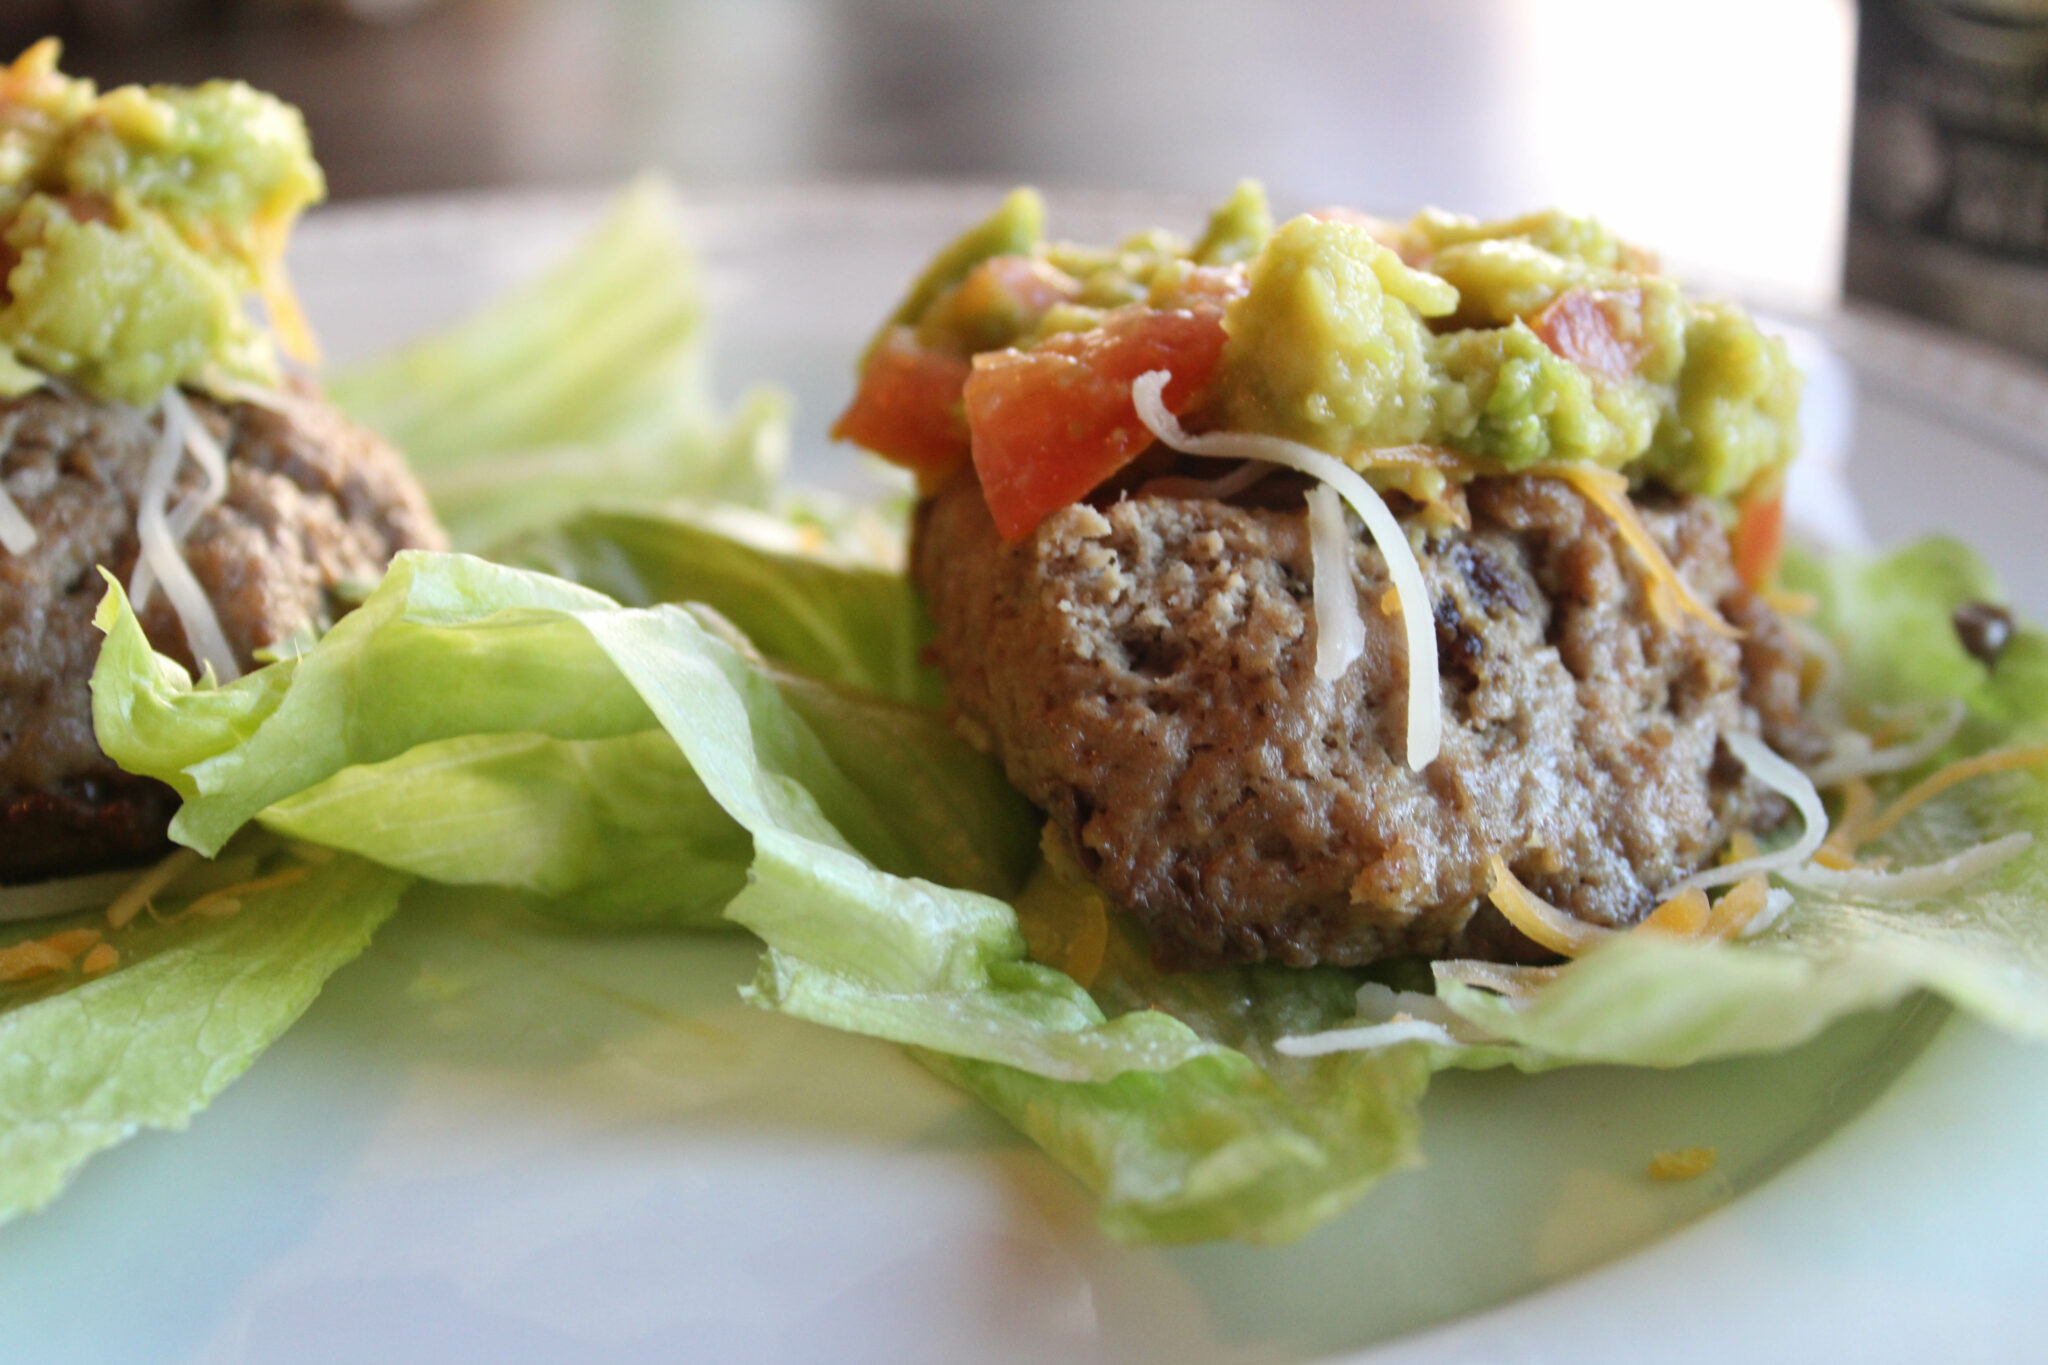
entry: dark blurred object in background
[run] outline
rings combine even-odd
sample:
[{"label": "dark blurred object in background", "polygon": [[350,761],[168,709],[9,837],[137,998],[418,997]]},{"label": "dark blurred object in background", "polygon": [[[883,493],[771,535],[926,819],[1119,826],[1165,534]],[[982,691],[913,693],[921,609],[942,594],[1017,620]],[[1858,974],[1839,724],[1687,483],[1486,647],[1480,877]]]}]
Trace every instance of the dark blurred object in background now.
[{"label": "dark blurred object in background", "polygon": [[370,21],[387,21],[421,11],[436,0],[0,0],[0,48],[11,53],[40,37],[53,34],[70,39],[112,44],[142,42],[201,26],[290,15],[329,14]]},{"label": "dark blurred object in background", "polygon": [[2038,0],[1864,0],[1858,61],[1846,285],[1850,293],[1919,314],[2048,358],[2048,5]]}]

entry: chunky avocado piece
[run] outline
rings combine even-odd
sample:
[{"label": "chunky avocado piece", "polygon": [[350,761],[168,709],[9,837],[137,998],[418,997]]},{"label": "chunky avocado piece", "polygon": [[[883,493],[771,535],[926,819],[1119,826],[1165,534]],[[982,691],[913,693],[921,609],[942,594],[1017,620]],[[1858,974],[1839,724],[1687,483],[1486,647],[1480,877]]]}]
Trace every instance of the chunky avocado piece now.
[{"label": "chunky avocado piece", "polygon": [[1382,446],[1418,443],[1442,427],[1437,403],[1443,386],[1432,358],[1433,340],[1425,319],[1453,311],[1457,293],[1443,281],[1410,268],[1359,224],[1302,217],[1281,226],[1251,264],[1249,293],[1231,303],[1225,314],[1226,343],[1215,406],[1222,426],[1281,435],[1339,454],[1361,445]]},{"label": "chunky avocado piece", "polygon": [[1686,328],[1684,364],[1676,386],[1676,402],[1662,413],[1654,442],[1640,470],[1678,489],[1713,496],[1731,496],[1789,462],[1797,452],[1800,376],[1780,338],[1763,335],[1739,308],[1724,304],[1700,305]]},{"label": "chunky avocado piece", "polygon": [[1462,330],[1437,339],[1433,350],[1445,386],[1454,392],[1437,400],[1446,419],[1436,432],[1422,438],[1516,471],[1541,463],[1580,460],[1616,467],[1647,445],[1656,427],[1658,407],[1650,385],[1637,381],[1614,382],[1560,357],[1519,318],[1506,327]]},{"label": "chunky avocado piece", "polygon": [[281,330],[298,321],[282,278],[282,254],[291,224],[326,188],[297,110],[236,82],[213,82],[191,89],[127,86],[101,94],[90,81],[69,78],[57,69],[58,45],[45,39],[0,72],[0,396],[19,394],[53,376],[103,398],[146,404],[170,385],[218,376],[268,383],[279,377],[273,345],[244,309],[248,296],[261,292]]},{"label": "chunky avocado piece", "polygon": [[1222,367],[1205,407],[1212,426],[1285,435],[1372,470],[1375,450],[1417,443],[1447,448],[1486,468],[1512,471],[1558,461],[1588,461],[1708,495],[1730,496],[1791,459],[1796,448],[1798,379],[1779,343],[1730,305],[1692,303],[1644,257],[1585,219],[1552,212],[1489,225],[1428,213],[1404,225],[1304,216],[1281,226],[1250,263],[1249,292],[1229,305]]},{"label": "chunky avocado piece", "polygon": [[1258,252],[1271,237],[1274,225],[1265,192],[1259,182],[1247,179],[1239,182],[1228,199],[1212,213],[1201,236],[1190,250],[1190,260],[1199,265],[1234,265],[1248,260]]}]

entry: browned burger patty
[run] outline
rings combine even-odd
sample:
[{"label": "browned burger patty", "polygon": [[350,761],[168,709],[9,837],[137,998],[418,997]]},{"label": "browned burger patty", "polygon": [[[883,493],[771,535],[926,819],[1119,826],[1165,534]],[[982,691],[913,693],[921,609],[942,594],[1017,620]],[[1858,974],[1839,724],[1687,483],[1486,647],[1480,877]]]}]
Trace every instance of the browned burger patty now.
[{"label": "browned burger patty", "polygon": [[1368,628],[1365,654],[1334,684],[1315,677],[1309,537],[1304,512],[1145,496],[1058,511],[1018,545],[999,540],[974,480],[957,480],[922,509],[912,563],[937,625],[935,652],[965,729],[999,756],[1019,789],[1048,811],[1097,883],[1144,922],[1163,968],[1246,961],[1357,964],[1400,953],[1525,958],[1535,951],[1483,899],[1496,853],[1535,891],[1589,922],[1623,926],[1643,916],[1662,888],[1704,863],[1737,827],[1775,823],[1783,811],[1717,744],[1724,732],[1756,732],[1795,757],[1810,745],[1798,713],[1797,659],[1774,615],[1736,582],[1721,525],[1703,500],[1648,501],[1641,514],[1693,590],[1748,633],[1740,644],[1687,617],[1674,629],[1649,611],[1643,573],[1603,514],[1555,479],[1497,478],[1470,485],[1471,530],[1430,532],[1419,555],[1435,608],[1445,726],[1441,757],[1419,774],[1404,765],[1406,657],[1382,558],[1359,531],[1353,570]]},{"label": "browned burger patty", "polygon": [[[144,475],[157,440],[156,423],[132,409],[44,390],[0,404],[0,478],[39,534],[37,548],[22,558],[0,551],[0,881],[22,881],[131,860],[159,849],[176,799],[167,787],[123,774],[101,753],[94,739],[88,683],[102,638],[90,621],[105,589],[98,565],[129,582],[137,555],[136,510]],[[374,582],[398,549],[444,547],[443,534],[397,451],[315,399],[291,401],[290,415],[255,405],[190,401],[227,453],[230,478],[225,500],[201,515],[185,539],[184,558],[206,591],[242,667],[252,667],[254,652],[308,627],[323,628],[351,605],[336,589]],[[153,645],[191,668],[194,663],[176,616],[159,590],[141,619]],[[186,459],[172,501],[201,483],[200,471]]]}]

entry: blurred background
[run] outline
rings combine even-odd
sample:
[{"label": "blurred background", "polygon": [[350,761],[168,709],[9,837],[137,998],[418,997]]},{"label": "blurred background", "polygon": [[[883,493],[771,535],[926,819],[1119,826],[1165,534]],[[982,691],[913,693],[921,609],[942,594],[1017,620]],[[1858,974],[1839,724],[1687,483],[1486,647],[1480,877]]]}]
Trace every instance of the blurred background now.
[{"label": "blurred background", "polygon": [[105,82],[243,77],[303,107],[336,199],[496,187],[600,184],[655,165],[688,185],[937,177],[1220,194],[1240,175],[1261,176],[1284,204],[1343,202],[1396,212],[1431,203],[1487,216],[1553,203],[1596,212],[1628,236],[1786,302],[1827,302],[1843,287],[2048,355],[2048,294],[2039,283],[2048,246],[2048,0],[1721,0],[1709,5],[1610,0],[1041,0],[1003,5],[963,0],[0,0],[0,36],[16,47],[47,31],[66,36],[70,68]]}]

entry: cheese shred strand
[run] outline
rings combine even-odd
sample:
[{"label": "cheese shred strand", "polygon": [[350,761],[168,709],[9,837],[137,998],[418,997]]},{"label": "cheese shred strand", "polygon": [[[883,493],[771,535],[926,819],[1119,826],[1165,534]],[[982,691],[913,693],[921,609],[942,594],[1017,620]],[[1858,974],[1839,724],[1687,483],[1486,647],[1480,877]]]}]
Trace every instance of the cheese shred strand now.
[{"label": "cheese shred strand", "polygon": [[1284,438],[1247,432],[1186,433],[1163,402],[1163,391],[1170,378],[1169,371],[1155,369],[1133,380],[1131,391],[1136,414],[1154,437],[1169,448],[1187,455],[1262,461],[1295,469],[1331,487],[1358,513],[1383,557],[1396,590],[1400,593],[1409,675],[1406,751],[1409,768],[1419,770],[1434,761],[1441,748],[1442,720],[1435,628],[1429,595],[1418,562],[1402,528],[1379,495],[1355,470],[1322,451]]},{"label": "cheese shred strand", "polygon": [[1315,673],[1326,682],[1339,679],[1364,651],[1364,629],[1353,574],[1352,542],[1340,499],[1333,489],[1322,483],[1306,493],[1311,551],[1313,595],[1317,633]]},{"label": "cheese shred strand", "polygon": [[[129,590],[137,613],[145,609],[153,586],[159,581],[177,616],[196,664],[224,685],[240,675],[215,609],[183,556],[166,507],[179,465],[188,450],[212,443],[209,435],[196,442],[192,431],[199,421],[174,387],[165,391],[161,406],[162,425],[158,443],[145,474],[136,521],[140,552]],[[219,487],[225,492],[224,463]],[[207,457],[198,456],[203,471],[207,466]]]}]

